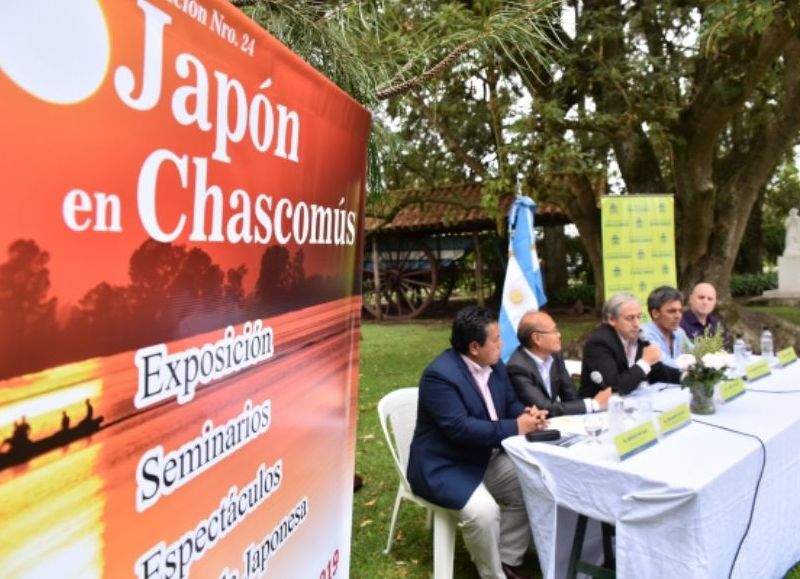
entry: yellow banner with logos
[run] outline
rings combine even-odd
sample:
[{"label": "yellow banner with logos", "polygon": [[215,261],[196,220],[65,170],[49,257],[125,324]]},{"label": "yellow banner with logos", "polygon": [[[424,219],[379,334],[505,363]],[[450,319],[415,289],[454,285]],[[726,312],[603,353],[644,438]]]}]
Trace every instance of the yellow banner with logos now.
[{"label": "yellow banner with logos", "polygon": [[675,251],[674,200],[672,195],[617,195],[601,197],[603,260],[605,299],[622,292],[630,293],[638,297],[644,306],[650,291],[662,285],[677,286]]}]

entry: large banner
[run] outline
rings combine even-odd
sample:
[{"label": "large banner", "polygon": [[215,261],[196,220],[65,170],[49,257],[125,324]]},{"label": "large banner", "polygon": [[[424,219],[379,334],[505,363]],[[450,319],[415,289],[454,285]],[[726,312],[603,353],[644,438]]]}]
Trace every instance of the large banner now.
[{"label": "large banner", "polygon": [[671,195],[628,195],[624,196],[605,196],[601,198],[603,259],[605,300],[620,292],[631,293],[639,298],[643,306],[643,316],[649,320],[646,310],[647,297],[652,290],[663,285],[677,286],[675,254],[674,219],[674,201]]},{"label": "large banner", "polygon": [[348,576],[357,386],[363,205],[369,113],[224,0],[9,0],[0,4],[0,189],[2,196],[0,239],[0,574],[5,578],[147,578],[344,577]]}]

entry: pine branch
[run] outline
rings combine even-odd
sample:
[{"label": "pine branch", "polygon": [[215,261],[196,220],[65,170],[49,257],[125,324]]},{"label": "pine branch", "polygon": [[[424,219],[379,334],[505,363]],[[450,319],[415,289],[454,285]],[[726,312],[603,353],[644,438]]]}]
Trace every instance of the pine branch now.
[{"label": "pine branch", "polygon": [[407,92],[413,88],[431,80],[450,68],[454,62],[481,39],[475,39],[473,40],[464,42],[453,50],[440,61],[427,70],[413,78],[386,88],[377,90],[376,96],[379,101],[394,97]]}]

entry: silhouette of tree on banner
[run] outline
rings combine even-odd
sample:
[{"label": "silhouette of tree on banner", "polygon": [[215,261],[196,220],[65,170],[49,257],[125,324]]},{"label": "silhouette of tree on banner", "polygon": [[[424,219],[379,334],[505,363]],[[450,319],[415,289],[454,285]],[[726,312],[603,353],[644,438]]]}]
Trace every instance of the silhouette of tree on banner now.
[{"label": "silhouette of tree on banner", "polygon": [[184,246],[176,246],[169,243],[161,243],[151,240],[146,240],[131,255],[129,265],[130,288],[129,295],[132,308],[140,317],[135,333],[145,340],[160,335],[163,339],[171,335],[170,302],[170,289],[179,272],[186,252]]},{"label": "silhouette of tree on banner", "polygon": [[259,273],[254,292],[254,300],[257,309],[262,308],[261,311],[268,311],[272,312],[279,311],[288,300],[297,286],[293,282],[294,273],[292,267],[292,261],[289,251],[283,246],[271,246],[266,249],[262,255]]},{"label": "silhouette of tree on banner", "polygon": [[124,330],[135,320],[127,287],[114,286],[102,281],[79,300],[78,306],[72,308],[68,316],[64,332],[65,338],[63,348],[68,354],[68,359],[73,359],[104,355],[124,350],[132,344],[130,333]]},{"label": "silhouette of tree on banner", "polygon": [[129,265],[130,284],[119,287],[102,281],[87,292],[67,313],[62,327],[56,318],[57,298],[47,296],[50,290],[49,253],[40,249],[35,241],[19,239],[9,245],[7,261],[0,266],[0,378],[15,376],[71,361],[111,354],[221,328],[226,325],[239,323],[246,318],[244,280],[248,270],[244,264],[224,272],[204,250],[146,240],[131,255]]},{"label": "silhouette of tree on banner", "polygon": [[21,374],[43,366],[52,355],[48,343],[57,338],[59,329],[56,322],[57,298],[47,298],[50,287],[49,253],[40,249],[35,241],[19,239],[14,241],[8,248],[8,259],[0,267],[0,363],[0,378]]},{"label": "silhouette of tree on banner", "polygon": [[284,246],[273,246],[266,249],[261,258],[259,274],[253,294],[249,301],[251,317],[285,312],[297,308],[321,303],[349,295],[352,290],[352,281],[349,276],[322,276],[318,273],[306,278],[304,253],[301,248],[292,256]]},{"label": "silhouette of tree on banner", "polygon": [[183,259],[172,283],[169,288],[169,300],[173,307],[171,314],[181,319],[198,310],[207,311],[212,311],[222,304],[224,274],[221,268],[212,262],[210,256],[201,249],[193,248],[184,254]]},{"label": "silhouette of tree on banner", "polygon": [[246,293],[244,289],[244,278],[247,272],[247,268],[244,264],[236,268],[230,268],[226,273],[225,284],[223,288],[223,299],[224,309],[229,323],[233,324],[243,322],[247,317],[245,307]]},{"label": "silhouette of tree on banner", "polygon": [[[206,252],[198,248],[187,249],[184,245],[165,244],[147,240],[131,255],[129,273],[131,280],[130,291],[134,314],[140,319],[137,335],[150,341],[173,339],[217,328],[240,321],[244,318],[243,309],[244,293],[243,282],[248,269],[243,265],[230,269],[225,274],[219,265],[215,264]],[[140,326],[143,320],[148,320],[149,327]]]},{"label": "silhouette of tree on banner", "polygon": [[71,311],[66,331],[68,348],[72,359],[109,354],[192,335],[196,333],[217,329],[241,321],[244,297],[243,280],[247,270],[244,265],[229,270],[226,275],[207,253],[200,249],[146,240],[130,256],[129,269],[130,284],[124,287],[112,286],[104,282],[89,291]]},{"label": "silhouette of tree on banner", "polygon": [[304,261],[304,254],[303,249],[299,249],[294,255],[292,260],[291,273],[292,284],[294,285],[294,289],[297,290],[304,288],[306,279],[305,280]]}]

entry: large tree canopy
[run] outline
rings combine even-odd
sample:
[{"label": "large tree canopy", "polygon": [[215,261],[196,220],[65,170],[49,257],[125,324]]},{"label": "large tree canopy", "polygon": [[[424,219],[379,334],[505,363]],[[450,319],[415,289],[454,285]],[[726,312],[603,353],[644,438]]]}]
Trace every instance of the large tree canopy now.
[{"label": "large tree canopy", "polygon": [[477,57],[488,54],[500,55],[520,69],[529,70],[547,64],[554,49],[552,28],[557,11],[553,0],[443,2],[439,0],[420,0],[413,2],[394,0],[366,0],[351,2],[340,0],[231,0],[261,25],[363,104],[378,114],[370,140],[370,192],[378,192],[396,181],[384,178],[386,168],[405,160],[396,156],[411,144],[392,127],[392,122],[384,113],[384,104],[433,86]]},{"label": "large tree canopy", "polygon": [[[701,279],[713,281],[727,298],[732,267],[753,205],[781,161],[798,141],[800,120],[800,0],[631,1],[609,0],[536,4],[495,0],[336,3],[309,0],[291,5],[313,16],[314,30],[329,41],[309,41],[307,30],[288,27],[283,2],[255,1],[250,9],[257,19],[347,89],[375,111],[384,128],[376,134],[395,136],[394,150],[381,140],[384,151],[395,150],[381,175],[388,188],[474,179],[488,183],[486,204],[491,205],[493,192],[509,191],[518,179],[535,198],[560,202],[579,229],[597,276],[601,280],[599,196],[615,186],[628,194],[671,193],[676,197],[679,281],[684,289]],[[574,23],[574,31],[563,24],[562,7]],[[346,68],[364,76],[341,73]]]}]

